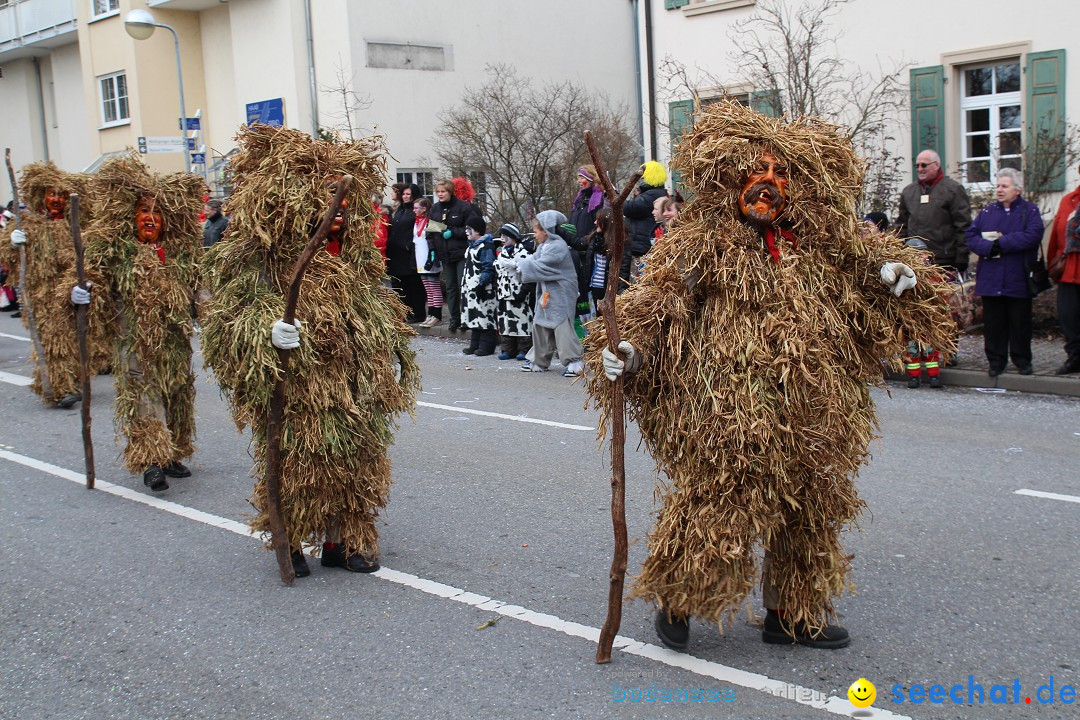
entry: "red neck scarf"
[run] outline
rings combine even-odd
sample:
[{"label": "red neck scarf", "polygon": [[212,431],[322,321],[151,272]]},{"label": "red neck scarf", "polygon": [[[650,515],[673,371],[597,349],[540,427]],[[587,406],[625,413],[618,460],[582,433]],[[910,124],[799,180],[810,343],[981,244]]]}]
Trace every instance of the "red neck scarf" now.
[{"label": "red neck scarf", "polygon": [[[774,230],[770,227],[766,229],[765,240],[768,251],[773,259],[774,263],[779,264],[780,258],[780,250],[776,243]],[[786,230],[780,229],[779,231],[782,238],[787,240],[791,243],[793,248],[797,247],[797,242],[793,234]]]},{"label": "red neck scarf", "polygon": [[426,214],[422,216],[416,216],[415,220],[414,233],[418,234],[423,233],[428,223],[429,219]]}]

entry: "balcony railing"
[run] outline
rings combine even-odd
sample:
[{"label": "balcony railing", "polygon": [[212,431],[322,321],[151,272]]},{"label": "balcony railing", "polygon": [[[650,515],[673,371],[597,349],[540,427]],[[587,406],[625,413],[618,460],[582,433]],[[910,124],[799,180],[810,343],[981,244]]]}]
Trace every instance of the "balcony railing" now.
[{"label": "balcony railing", "polygon": [[0,54],[25,46],[45,41],[76,32],[76,0],[10,0],[7,4],[0,7]]}]

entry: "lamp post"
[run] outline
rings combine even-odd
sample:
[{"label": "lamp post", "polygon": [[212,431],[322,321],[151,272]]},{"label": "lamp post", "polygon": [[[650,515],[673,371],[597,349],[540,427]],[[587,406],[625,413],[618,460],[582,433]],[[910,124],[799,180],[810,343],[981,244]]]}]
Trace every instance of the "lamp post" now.
[{"label": "lamp post", "polygon": [[176,57],[176,65],[179,91],[181,135],[183,142],[183,153],[185,160],[185,168],[187,172],[191,173],[191,160],[187,144],[187,121],[182,78],[180,48],[178,34],[174,28],[166,24],[156,22],[152,13],[144,9],[134,9],[127,13],[124,20],[125,31],[136,40],[146,40],[154,33],[154,29],[159,27],[169,30],[173,35]]}]

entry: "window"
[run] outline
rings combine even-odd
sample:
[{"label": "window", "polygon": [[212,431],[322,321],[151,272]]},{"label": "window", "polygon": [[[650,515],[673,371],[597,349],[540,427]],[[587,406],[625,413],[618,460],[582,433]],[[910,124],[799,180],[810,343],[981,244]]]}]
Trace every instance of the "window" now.
[{"label": "window", "polygon": [[110,13],[119,12],[119,0],[92,0],[92,15],[95,17],[105,15]]},{"label": "window", "polygon": [[472,185],[475,191],[475,196],[472,202],[483,211],[487,209],[488,192],[486,172],[480,170],[475,171],[468,171],[465,175]]},{"label": "window", "polygon": [[1022,170],[1021,89],[1021,72],[1019,60],[1002,60],[989,65],[969,66],[961,69],[961,163],[963,179],[966,185],[989,187],[994,181],[997,171],[1006,167]]},{"label": "window", "polygon": [[414,170],[399,170],[396,174],[396,183],[414,184],[420,186],[422,195],[426,197],[434,202],[434,170],[429,170],[418,169]]},{"label": "window", "polygon": [[125,72],[120,72],[98,78],[99,84],[102,112],[102,123],[103,127],[127,123],[130,119],[128,97]]},{"label": "window", "polygon": [[367,66],[373,68],[407,69],[411,70],[434,71],[452,70],[449,47],[432,45],[416,45],[409,43],[377,42],[368,41],[366,45],[367,51]]}]

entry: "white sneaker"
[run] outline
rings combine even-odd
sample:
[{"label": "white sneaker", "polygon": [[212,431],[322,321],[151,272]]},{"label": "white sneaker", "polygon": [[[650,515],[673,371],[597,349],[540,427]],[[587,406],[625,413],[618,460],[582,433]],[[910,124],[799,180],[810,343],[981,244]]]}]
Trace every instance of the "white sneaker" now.
[{"label": "white sneaker", "polygon": [[420,327],[427,328],[431,328],[437,323],[437,319],[433,316],[428,315],[419,325]]},{"label": "white sneaker", "polygon": [[580,359],[569,363],[563,373],[563,377],[579,377],[584,372],[584,364]]},{"label": "white sneaker", "polygon": [[537,365],[530,361],[526,361],[521,367],[521,371],[526,372],[543,372],[547,371],[547,368],[543,368]]}]

